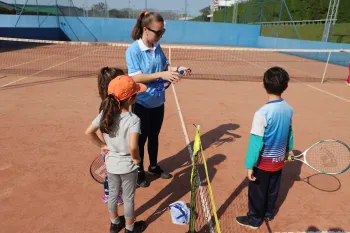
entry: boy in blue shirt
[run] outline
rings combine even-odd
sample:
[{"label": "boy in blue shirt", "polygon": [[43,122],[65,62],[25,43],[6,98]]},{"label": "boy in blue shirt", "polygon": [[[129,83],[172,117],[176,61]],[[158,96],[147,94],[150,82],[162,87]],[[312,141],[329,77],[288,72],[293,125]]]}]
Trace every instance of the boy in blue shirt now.
[{"label": "boy in blue shirt", "polygon": [[293,109],[281,96],[288,86],[289,76],[285,70],[279,67],[273,67],[265,72],[263,82],[268,98],[268,102],[259,109],[255,113],[250,134],[250,139],[248,149],[246,156],[245,165],[247,169],[249,182],[248,191],[248,212],[246,216],[240,216],[236,217],[236,222],[241,225],[256,229],[262,224],[264,220],[269,221],[273,220],[275,204],[279,191],[282,167],[283,167],[286,154],[292,151],[293,145],[293,138],[292,123]]}]

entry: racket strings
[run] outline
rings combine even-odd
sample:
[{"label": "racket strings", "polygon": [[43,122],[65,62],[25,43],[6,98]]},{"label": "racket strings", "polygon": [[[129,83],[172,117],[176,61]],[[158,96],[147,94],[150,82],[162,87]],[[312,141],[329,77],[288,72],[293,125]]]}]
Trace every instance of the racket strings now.
[{"label": "racket strings", "polygon": [[91,165],[91,166],[90,170],[91,174],[95,180],[101,183],[103,183],[107,174],[106,173],[105,161],[104,160],[102,156],[100,156],[96,158]]},{"label": "racket strings", "polygon": [[345,170],[349,167],[350,159],[350,152],[348,148],[344,145],[338,142],[334,141],[326,141],[319,144],[312,148],[308,151],[306,159],[309,165],[322,172],[329,173],[336,173],[341,172]]},{"label": "racket strings", "polygon": [[323,166],[326,167],[337,167],[337,161],[335,153],[334,153],[327,148],[322,148],[320,149],[321,155],[321,161]]}]

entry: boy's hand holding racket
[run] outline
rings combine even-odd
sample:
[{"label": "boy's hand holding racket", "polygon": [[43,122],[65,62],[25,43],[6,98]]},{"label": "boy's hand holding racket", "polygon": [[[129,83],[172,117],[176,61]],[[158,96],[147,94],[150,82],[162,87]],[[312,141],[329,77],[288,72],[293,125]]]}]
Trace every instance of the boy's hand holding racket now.
[{"label": "boy's hand holding racket", "polygon": [[284,162],[292,161],[290,159],[293,155],[294,157],[294,155],[293,151],[289,151],[291,152],[286,153]]}]

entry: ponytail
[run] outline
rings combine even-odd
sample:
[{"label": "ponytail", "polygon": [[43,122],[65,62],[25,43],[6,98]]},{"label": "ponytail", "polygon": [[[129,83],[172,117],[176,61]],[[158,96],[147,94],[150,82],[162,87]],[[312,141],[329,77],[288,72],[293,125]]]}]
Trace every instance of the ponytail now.
[{"label": "ponytail", "polygon": [[137,21],[132,31],[131,36],[133,40],[137,40],[142,38],[143,32],[143,27],[149,27],[150,25],[154,20],[158,22],[164,22],[164,20],[162,16],[158,13],[154,12],[150,12],[144,11],[138,16]]},{"label": "ponytail", "polygon": [[113,67],[104,67],[99,71],[97,80],[98,82],[98,87],[99,95],[102,101],[107,98],[108,94],[107,92],[110,81],[120,75],[124,75],[124,71],[121,69]]},{"label": "ponytail", "polygon": [[142,21],[145,16],[146,14],[147,16],[147,11],[143,11],[139,16],[137,19],[137,21],[132,31],[132,32],[131,36],[133,40],[137,40],[141,38],[143,33],[143,28]]},{"label": "ponytail", "polygon": [[112,131],[110,130],[116,118],[116,114],[120,114],[120,101],[115,98],[113,94],[109,94],[107,98],[103,100],[102,105],[102,115],[100,123],[100,129],[102,133],[104,133],[108,134]]},{"label": "ponytail", "polygon": [[[103,133],[110,134],[112,131],[112,127],[114,124],[116,128],[113,128],[113,130],[118,130],[119,126],[119,116],[121,112],[121,109],[126,107],[129,99],[121,100],[121,101],[116,98],[114,94],[109,94],[103,101],[101,105],[102,105],[102,114],[100,122],[100,131]],[[136,94],[131,97],[136,97]]]}]

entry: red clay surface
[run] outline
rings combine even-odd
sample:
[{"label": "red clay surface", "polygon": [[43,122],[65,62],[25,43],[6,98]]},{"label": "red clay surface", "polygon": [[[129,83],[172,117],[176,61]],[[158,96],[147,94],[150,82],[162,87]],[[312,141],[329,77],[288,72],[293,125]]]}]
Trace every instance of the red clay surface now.
[{"label": "red clay surface", "polygon": [[[89,164],[100,151],[84,136],[84,131],[97,114],[99,103],[96,75],[98,68],[107,65],[124,65],[123,54],[115,54],[115,60],[106,60],[95,56],[95,61],[73,54],[69,63],[67,57],[47,58],[42,53],[37,58],[29,54],[20,57],[22,63],[42,58],[41,62],[24,64],[11,71],[0,71],[0,86],[15,82],[0,89],[1,141],[0,166],[0,226],[3,232],[67,233],[76,232],[108,232],[109,224],[107,205],[101,202],[103,187],[92,180],[89,173]],[[222,232],[254,232],[236,224],[234,218],[238,215],[244,215],[247,210],[247,184],[244,162],[253,113],[267,101],[261,82],[234,82],[185,79],[175,85],[190,140],[194,138],[195,131],[193,124],[200,125],[203,143]],[[264,224],[255,232],[296,232],[337,230],[349,231],[348,206],[350,199],[349,172],[338,176],[319,175],[300,163],[287,163],[284,169],[276,219],[268,225]],[[149,225],[145,232],[187,232],[188,226],[173,225],[168,211],[158,213],[174,201],[181,200],[189,203],[189,182],[191,170],[188,152],[173,94],[170,87],[167,92],[167,98],[165,118],[160,137],[159,164],[175,176],[170,180],[153,180],[150,187],[136,190],[136,211],[139,219],[147,220]],[[302,151],[318,140],[330,138],[335,138],[350,144],[350,128],[349,119],[350,89],[340,82],[327,82],[322,85],[314,82],[306,82],[302,80],[291,83],[284,96],[294,109],[295,150]],[[265,68],[281,63],[272,59],[268,62],[258,62],[256,57],[249,63],[230,62],[235,69],[229,70],[223,75],[233,72],[237,75],[261,77]],[[174,65],[180,63],[191,67],[195,78],[209,71],[210,62],[181,61],[181,56],[172,55]],[[292,76],[307,71],[307,77],[320,76],[321,70],[305,66],[296,59],[296,63],[282,63]],[[335,66],[335,77],[347,76],[347,68]],[[0,67],[5,68],[15,64],[5,60]],[[221,66],[231,69],[223,60]],[[248,59],[242,55],[238,59]],[[19,49],[16,58],[21,54]]]}]

